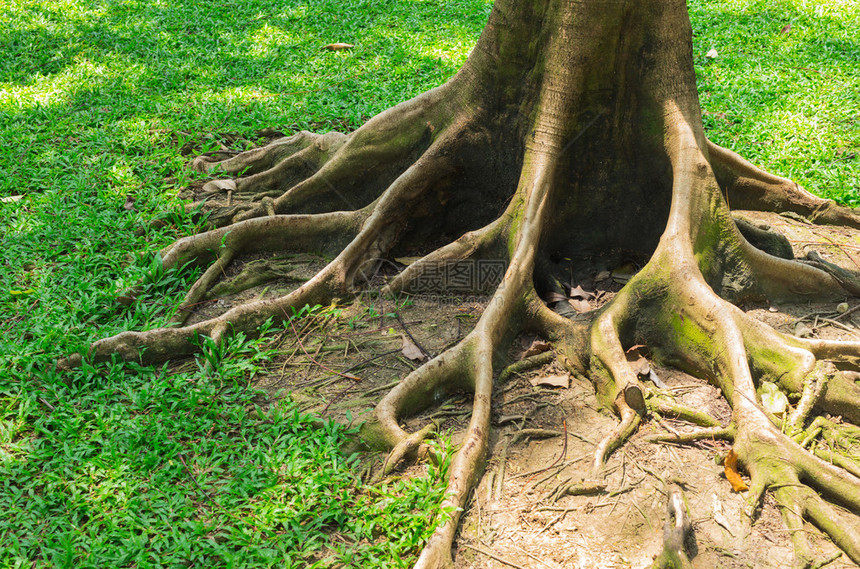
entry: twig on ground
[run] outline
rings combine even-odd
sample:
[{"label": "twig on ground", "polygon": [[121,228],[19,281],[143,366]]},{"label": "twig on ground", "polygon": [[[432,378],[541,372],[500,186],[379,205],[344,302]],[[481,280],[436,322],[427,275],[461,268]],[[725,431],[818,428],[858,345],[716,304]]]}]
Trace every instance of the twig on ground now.
[{"label": "twig on ground", "polygon": [[[527,438],[540,440],[544,439],[557,437],[562,435],[562,432],[546,429],[523,429],[514,433],[510,444],[515,444],[520,441]],[[547,470],[545,468],[541,470]]]},{"label": "twig on ground", "polygon": [[398,311],[394,313],[398,322],[403,330],[407,335],[411,341],[415,344],[428,360],[433,358],[434,356],[421,345],[412,334],[403,320]]},{"label": "twig on ground", "polygon": [[496,476],[494,492],[493,492],[495,496],[500,497],[502,494],[504,486],[504,480],[506,471],[507,455],[510,439],[507,439],[502,448],[500,465]]},{"label": "twig on ground", "polygon": [[466,543],[462,543],[463,546],[474,550],[488,557],[517,569],[526,569],[526,568],[518,564],[506,559],[486,550],[473,545]]},{"label": "twig on ground", "polygon": [[363,394],[365,397],[376,393],[390,389],[397,385],[401,380],[396,380],[387,384],[365,391]]}]

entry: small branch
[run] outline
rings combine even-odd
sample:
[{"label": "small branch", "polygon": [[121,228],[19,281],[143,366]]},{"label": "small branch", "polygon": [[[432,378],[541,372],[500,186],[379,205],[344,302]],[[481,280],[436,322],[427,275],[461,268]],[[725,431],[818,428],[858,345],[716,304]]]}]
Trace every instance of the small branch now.
[{"label": "small branch", "polygon": [[[510,443],[515,444],[520,441],[527,438],[536,439],[541,440],[561,436],[562,432],[545,429],[523,429],[514,433],[514,434]],[[538,471],[541,472],[551,467],[551,466]]]},{"label": "small branch", "polygon": [[860,311],[860,303],[843,313],[833,317],[833,320],[840,320],[846,318],[859,311]]},{"label": "small branch", "polygon": [[395,312],[395,315],[398,322],[403,330],[414,344],[415,344],[428,360],[433,358],[434,356],[421,345],[415,338],[411,333],[404,322],[399,312]]},{"label": "small branch", "polygon": [[522,566],[488,551],[473,545],[465,543],[462,543],[463,546],[474,550],[488,557],[517,569],[527,569]]},{"label": "small branch", "polygon": [[650,442],[662,442],[689,443],[707,439],[712,440],[724,440],[731,441],[734,439],[735,431],[733,427],[708,427],[687,432],[664,434],[654,434],[643,437],[643,440]]},{"label": "small branch", "polygon": [[574,496],[593,495],[605,492],[607,486],[606,482],[595,482],[582,482],[565,486],[554,493],[553,503],[564,496]]},{"label": "small branch", "polygon": [[364,392],[363,396],[367,396],[383,391],[390,389],[397,385],[400,381],[399,379],[389,383],[369,390]]}]

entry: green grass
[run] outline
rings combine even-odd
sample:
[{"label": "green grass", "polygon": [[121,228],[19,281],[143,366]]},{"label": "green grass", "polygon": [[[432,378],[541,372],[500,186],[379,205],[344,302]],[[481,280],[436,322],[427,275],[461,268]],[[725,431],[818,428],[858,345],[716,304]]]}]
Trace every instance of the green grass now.
[{"label": "green grass", "polygon": [[260,361],[266,359],[265,341],[249,341],[240,335],[219,349],[209,343],[194,369],[180,371],[131,365],[85,366],[59,380],[50,372],[33,372],[26,379],[0,387],[0,511],[0,567],[172,567],[205,565],[213,567],[329,567],[341,562],[353,567],[405,567],[434,527],[432,519],[441,499],[446,465],[431,468],[427,477],[374,486],[363,485],[357,477],[356,458],[340,452],[346,433],[342,426],[312,418],[283,403],[260,410],[248,384]]},{"label": "green grass", "polygon": [[[696,68],[705,124],[709,137],[715,142],[739,152],[756,165],[794,180],[816,194],[853,206],[860,206],[860,12],[856,2],[848,0],[692,0],[690,4],[694,33]],[[719,56],[710,60],[705,54],[714,48]]]},{"label": "green grass", "polygon": [[[257,365],[267,357],[264,344],[236,340],[227,353],[206,352],[186,371],[115,364],[56,374],[52,362],[107,334],[162,325],[190,276],[160,271],[153,252],[194,228],[174,196],[191,178],[179,149],[191,139],[203,145],[225,132],[249,134],[266,127],[349,130],[389,106],[443,80],[459,67],[479,32],[489,7],[482,0],[440,3],[379,2],[0,0],[0,196],[26,195],[22,201],[0,204],[0,535],[0,567],[307,567],[322,550],[331,552],[319,565],[342,562],[351,567],[407,567],[432,528],[444,484],[444,469],[432,468],[426,478],[374,486],[360,484],[353,459],[339,454],[345,430],[330,424],[321,427],[289,407],[257,414],[261,395],[248,387]],[[116,294],[140,279],[148,280],[145,296],[133,312],[118,308]],[[165,211],[176,222],[168,228],[135,232]],[[332,41],[356,44],[349,53],[319,49]],[[135,199],[133,212],[122,207],[129,195]]]},{"label": "green grass", "polygon": [[[0,197],[25,195],[21,201],[0,204],[0,507],[0,567],[150,567],[205,563],[214,567],[309,565],[308,556],[328,546],[350,567],[406,566],[428,530],[428,515],[438,503],[443,471],[434,469],[428,478],[386,487],[363,487],[354,476],[354,460],[337,452],[346,435],[338,426],[320,424],[288,407],[257,411],[261,396],[247,386],[268,354],[266,344],[238,338],[223,353],[210,350],[180,371],[115,364],[54,373],[54,359],[85,348],[91,341],[126,329],[158,326],[179,300],[190,275],[159,271],[153,252],[194,228],[175,196],[192,179],[179,149],[189,141],[204,147],[228,131],[249,137],[264,127],[350,130],[384,109],[442,82],[462,64],[482,28],[491,3],[485,0],[283,1],[279,0],[0,0]],[[851,1],[692,1],[697,72],[709,136],[770,170],[794,178],[814,192],[857,205],[860,143],[860,53],[855,35],[860,23]],[[150,283],[133,312],[117,307],[116,293],[144,278]],[[334,41],[356,44],[353,50],[332,53],[319,48]],[[175,221],[162,230],[146,223],[162,215]],[[128,196],[135,198],[133,211],[122,207]],[[343,540],[327,541],[335,528]]]}]

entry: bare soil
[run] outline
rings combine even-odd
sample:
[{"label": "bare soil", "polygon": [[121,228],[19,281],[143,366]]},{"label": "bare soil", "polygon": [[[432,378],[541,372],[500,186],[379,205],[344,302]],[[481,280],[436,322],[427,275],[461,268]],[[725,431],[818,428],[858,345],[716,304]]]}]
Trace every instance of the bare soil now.
[{"label": "bare soil", "polygon": [[[558,485],[582,481],[590,471],[595,444],[619,423],[616,417],[598,405],[592,385],[583,377],[571,377],[569,388],[534,386],[532,380],[567,373],[556,360],[496,386],[493,403],[494,419],[487,467],[462,519],[453,554],[456,568],[647,568],[661,549],[666,506],[666,482],[677,481],[684,488],[695,535],[693,566],[699,568],[779,568],[792,566],[793,548],[772,497],[767,496],[760,516],[751,525],[743,516],[744,495],[733,491],[719,462],[730,446],[723,441],[703,441],[688,445],[647,443],[643,438],[646,434],[688,430],[690,424],[650,415],[630,442],[610,456],[606,491],[597,495],[551,498]],[[435,356],[467,335],[485,308],[487,297],[413,296],[394,302],[366,292],[336,314],[326,310],[287,326],[274,343],[280,354],[256,383],[270,395],[266,405],[288,396],[303,408],[352,426],[365,419],[384,393],[422,362],[405,347]],[[744,217],[757,224],[766,224],[787,235],[798,258],[813,248],[827,260],[847,268],[860,269],[860,239],[849,229],[808,225],[799,219],[744,211]],[[839,319],[835,303],[797,305],[749,305],[741,308],[781,331],[793,333],[800,321],[816,336],[837,339],[857,338],[860,312]],[[727,425],[732,412],[718,390],[700,379],[651,363],[663,387],[645,382],[652,391],[671,395],[677,402],[706,413]],[[444,420],[441,429],[456,444],[470,417],[471,396],[456,396],[432,403],[426,412],[406,423],[407,430],[418,430],[433,418]],[[302,275],[312,276],[322,260],[311,257],[295,258],[292,276],[211,303],[235,303],[292,289]],[[806,526],[821,560],[830,558],[840,551],[811,526]],[[509,360],[519,360],[537,338],[522,335],[511,349]],[[537,440],[516,435],[525,428],[556,432],[554,436]],[[204,304],[191,321],[207,318],[210,310],[224,310]],[[856,567],[844,555],[827,567]],[[603,284],[604,299],[614,294],[611,279]],[[378,469],[384,457],[368,457]]]}]

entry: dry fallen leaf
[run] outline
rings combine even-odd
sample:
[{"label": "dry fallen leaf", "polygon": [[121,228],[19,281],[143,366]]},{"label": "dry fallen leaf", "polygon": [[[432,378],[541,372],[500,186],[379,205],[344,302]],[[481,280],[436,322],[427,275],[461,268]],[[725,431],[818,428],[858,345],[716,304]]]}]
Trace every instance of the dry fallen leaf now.
[{"label": "dry fallen leaf", "polygon": [[651,371],[651,366],[647,359],[640,353],[639,348],[644,346],[635,346],[627,351],[626,358],[632,369],[637,375],[648,376]]},{"label": "dry fallen leaf", "polygon": [[533,386],[542,386],[553,387],[568,388],[570,383],[570,374],[564,374],[562,375],[557,375],[538,377],[529,380]]},{"label": "dry fallen leaf", "polygon": [[575,299],[580,299],[589,300],[595,297],[594,293],[584,290],[581,286],[577,285],[576,287],[571,289],[569,294],[570,298]]},{"label": "dry fallen leaf", "polygon": [[739,492],[748,490],[748,487],[741,477],[737,469],[737,462],[738,458],[733,449],[728,452],[724,462],[724,471],[727,479],[735,492]]},{"label": "dry fallen leaf", "polygon": [[535,340],[523,354],[521,358],[526,358],[551,350],[551,345],[547,342],[539,340]]},{"label": "dry fallen leaf", "polygon": [[648,378],[658,389],[668,389],[669,387],[656,373],[652,368],[648,374]]},{"label": "dry fallen leaf", "polygon": [[716,49],[711,49],[706,53],[706,57],[710,59],[714,59],[718,57],[718,53]]},{"label": "dry fallen leaf", "polygon": [[713,494],[713,507],[714,521],[728,531],[730,535],[734,536],[734,532],[732,530],[731,525],[728,520],[723,513],[722,505],[719,499],[716,494]]},{"label": "dry fallen leaf", "polygon": [[325,46],[321,49],[328,49],[326,50],[336,51],[348,49],[355,47],[353,44],[343,43],[333,43]]},{"label": "dry fallen leaf", "polygon": [[402,343],[401,354],[408,359],[414,361],[422,361],[425,359],[425,355],[421,350],[411,339],[404,335],[402,337]]},{"label": "dry fallen leaf", "polygon": [[120,295],[116,297],[116,301],[120,304],[124,306],[129,306],[137,300],[135,296],[129,295]]},{"label": "dry fallen leaf", "polygon": [[792,26],[791,24],[787,24],[781,29],[780,33],[783,34],[789,33],[792,28]]},{"label": "dry fallen leaf", "polygon": [[25,197],[22,195],[15,195],[11,196],[0,198],[0,203],[13,203],[21,200]]},{"label": "dry fallen leaf", "polygon": [[573,298],[575,299],[569,299],[568,302],[574,310],[575,310],[579,313],[589,312],[592,308],[590,304],[587,300],[579,299]]}]

